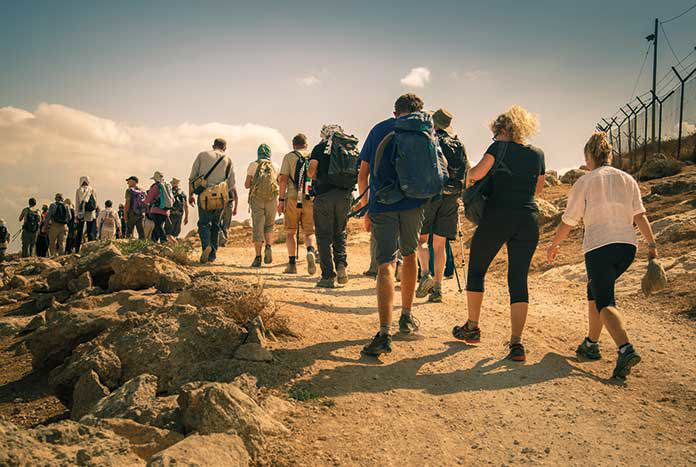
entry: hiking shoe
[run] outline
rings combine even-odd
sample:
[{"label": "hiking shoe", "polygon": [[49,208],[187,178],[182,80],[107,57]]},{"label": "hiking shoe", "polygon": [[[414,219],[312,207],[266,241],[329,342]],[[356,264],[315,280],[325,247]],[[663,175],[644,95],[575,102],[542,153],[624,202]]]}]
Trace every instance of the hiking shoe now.
[{"label": "hiking shoe", "polygon": [[613,378],[624,379],[630,374],[632,367],[636,365],[641,361],[641,357],[635,351],[632,345],[629,344],[627,349],[623,352],[619,351],[616,365],[612,375]]},{"label": "hiking shoe", "polygon": [[576,356],[584,358],[590,360],[597,360],[601,359],[601,355],[600,348],[598,343],[593,343],[589,342],[588,338],[586,337],[576,350]]},{"label": "hiking shoe", "polygon": [[296,263],[289,263],[285,269],[284,272],[286,274],[297,274],[297,267]]},{"label": "hiking shoe", "polygon": [[[398,284],[401,280],[401,266],[402,266],[401,262],[397,262],[395,268],[395,280]],[[375,276],[377,275],[375,272]]]},{"label": "hiking shoe", "polygon": [[405,316],[407,315],[401,315],[399,322],[399,332],[402,334],[411,334],[417,332],[419,328],[419,321],[411,315]]},{"label": "hiking shoe", "polygon": [[387,353],[391,353],[392,349],[391,347],[392,339],[390,335],[381,335],[379,332],[373,339],[370,343],[363,347],[361,354],[369,356],[378,356]]},{"label": "hiking shoe", "polygon": [[457,339],[462,340],[469,344],[476,344],[480,343],[481,333],[479,326],[470,330],[466,323],[461,326],[455,326],[452,332],[453,336]]},{"label": "hiking shoe", "polygon": [[319,288],[336,288],[335,279],[332,277],[328,278],[322,278],[317,282],[316,287]]},{"label": "hiking shoe", "polygon": [[426,274],[420,279],[415,295],[418,298],[423,298],[428,295],[434,286],[434,282],[432,276]]},{"label": "hiking shoe", "polygon": [[307,269],[308,273],[310,276],[315,274],[316,272],[316,256],[314,252],[312,251],[308,251],[307,254],[306,258],[307,262]]},{"label": "hiking shoe", "polygon": [[266,245],[264,251],[264,263],[267,264],[271,264],[272,262],[272,250],[270,245]]},{"label": "hiking shoe", "polygon": [[428,302],[435,303],[441,303],[442,301],[442,293],[441,286],[440,286],[436,284],[431,290],[429,295]]},{"label": "hiking shoe", "polygon": [[252,268],[260,268],[262,263],[261,256],[256,256],[254,260],[251,265]]},{"label": "hiking shoe", "polygon": [[213,250],[211,246],[207,246],[202,252],[200,259],[200,264],[204,264],[209,261],[209,257]]},{"label": "hiking shoe", "polygon": [[377,271],[367,270],[362,273],[362,275],[368,277],[376,277],[377,275]]},{"label": "hiking shoe", "polygon": [[337,275],[336,281],[337,279],[338,284],[344,285],[344,284],[348,283],[348,277],[346,269],[347,268],[343,265],[339,265],[341,266],[338,266],[336,271]]},{"label": "hiking shoe", "polygon": [[509,345],[510,352],[506,358],[513,361],[521,362],[526,361],[526,355],[524,347],[521,343],[516,343],[518,344],[513,344]]}]

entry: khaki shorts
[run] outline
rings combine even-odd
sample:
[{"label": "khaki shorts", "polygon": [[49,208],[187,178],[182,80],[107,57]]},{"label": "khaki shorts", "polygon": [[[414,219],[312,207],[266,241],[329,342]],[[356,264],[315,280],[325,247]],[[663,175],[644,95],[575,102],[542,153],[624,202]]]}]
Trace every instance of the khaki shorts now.
[{"label": "khaki shorts", "polygon": [[264,201],[253,199],[250,200],[250,205],[252,222],[253,236],[253,242],[263,242],[265,233],[273,232],[278,200],[275,198],[269,201]]},{"label": "khaki shorts", "polygon": [[301,210],[298,210],[296,202],[285,202],[284,223],[286,232],[296,232],[298,227],[298,217],[301,217],[302,232],[306,235],[313,235],[315,230],[313,214],[313,200],[304,200]]}]

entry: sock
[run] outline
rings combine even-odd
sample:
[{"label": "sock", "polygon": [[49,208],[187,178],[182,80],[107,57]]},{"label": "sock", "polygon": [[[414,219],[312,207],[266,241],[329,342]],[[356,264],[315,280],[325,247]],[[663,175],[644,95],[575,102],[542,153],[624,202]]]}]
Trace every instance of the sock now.
[{"label": "sock", "polygon": [[510,345],[521,344],[521,336],[511,336],[510,341]]},{"label": "sock", "polygon": [[596,341],[592,341],[589,337],[586,337],[585,341],[585,345],[588,347],[592,347],[590,346],[594,345],[598,343]]},{"label": "sock", "polygon": [[411,313],[411,309],[409,308],[402,308],[401,315],[402,316],[410,317]]},{"label": "sock", "polygon": [[314,252],[315,250],[316,249],[312,246],[308,246],[307,248],[307,252]]},{"label": "sock", "polygon": [[382,336],[389,335],[390,331],[390,324],[385,324],[387,325],[380,325],[379,334]]},{"label": "sock", "polygon": [[296,256],[289,256],[289,263],[292,264],[296,264]]},{"label": "sock", "polygon": [[465,327],[466,329],[471,330],[476,329],[478,326],[478,321],[468,320],[466,321]]},{"label": "sock", "polygon": [[626,343],[619,347],[619,352],[623,354],[630,348],[631,348],[631,344],[630,343]]}]

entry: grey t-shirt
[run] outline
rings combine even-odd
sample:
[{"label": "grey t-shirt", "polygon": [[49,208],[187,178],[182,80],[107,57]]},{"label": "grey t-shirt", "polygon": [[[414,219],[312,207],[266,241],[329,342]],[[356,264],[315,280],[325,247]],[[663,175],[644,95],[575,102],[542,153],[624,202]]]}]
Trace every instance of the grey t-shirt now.
[{"label": "grey t-shirt", "polygon": [[224,158],[210,175],[207,180],[207,186],[209,187],[217,185],[223,181],[227,181],[229,193],[232,193],[235,188],[235,176],[233,164],[229,157],[222,152],[215,150],[200,152],[193,163],[189,181],[192,181],[198,177],[206,174],[220,157]]}]

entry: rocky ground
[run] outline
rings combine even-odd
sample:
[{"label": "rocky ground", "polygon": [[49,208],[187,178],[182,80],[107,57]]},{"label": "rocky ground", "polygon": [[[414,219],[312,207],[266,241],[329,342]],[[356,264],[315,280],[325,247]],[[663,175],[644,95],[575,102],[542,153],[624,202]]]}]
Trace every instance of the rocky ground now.
[{"label": "rocky ground", "polygon": [[[451,328],[465,319],[465,299],[448,280],[442,305],[418,300],[414,312],[422,324],[420,335],[407,340],[396,337],[393,353],[379,360],[361,358],[359,351],[377,329],[373,279],[360,275],[369,263],[368,236],[356,221],[350,228],[349,255],[350,284],[338,290],[314,289],[315,278],[282,276],[284,245],[275,245],[275,264],[250,271],[249,228],[236,225],[215,266],[193,264],[195,242],[162,248],[136,242],[88,245],[80,257],[10,262],[0,266],[0,465],[454,465],[458,464],[687,465],[696,463],[696,363],[692,349],[696,336],[696,293],[691,283],[696,277],[696,170],[641,184],[670,282],[669,289],[646,298],[639,289],[645,266],[645,247],[619,286],[619,299],[631,337],[644,359],[625,384],[610,379],[615,350],[608,335],[601,338],[604,359],[598,362],[577,361],[573,351],[585,332],[584,278],[579,231],[574,232],[553,268],[544,261],[544,250],[563,209],[569,185],[551,181],[542,201],[542,244],[533,262],[530,314],[525,339],[529,354],[526,365],[503,361],[509,328],[504,254],[493,264],[482,321],[483,339],[480,346],[468,346],[451,338]],[[467,225],[464,239],[469,239],[473,228]]]}]

